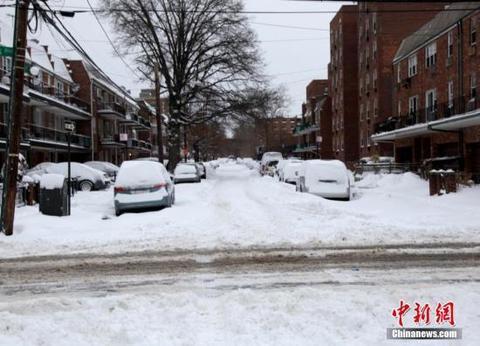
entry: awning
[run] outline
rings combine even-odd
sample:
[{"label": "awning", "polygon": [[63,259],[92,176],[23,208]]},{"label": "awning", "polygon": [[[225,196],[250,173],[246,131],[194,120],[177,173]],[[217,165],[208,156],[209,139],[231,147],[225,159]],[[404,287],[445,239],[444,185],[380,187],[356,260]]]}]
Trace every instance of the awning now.
[{"label": "awning", "polygon": [[434,133],[437,131],[457,131],[467,127],[480,126],[480,109],[476,109],[476,110],[447,118],[437,120],[426,123],[418,124],[395,130],[377,134],[371,136],[372,140],[376,142],[394,141],[395,140],[420,136]]}]

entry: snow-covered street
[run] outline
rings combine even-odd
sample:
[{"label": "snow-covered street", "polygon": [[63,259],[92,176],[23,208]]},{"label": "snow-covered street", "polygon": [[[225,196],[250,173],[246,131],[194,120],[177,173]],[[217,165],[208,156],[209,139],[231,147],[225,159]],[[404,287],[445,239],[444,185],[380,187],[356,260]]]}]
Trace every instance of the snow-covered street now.
[{"label": "snow-covered street", "polygon": [[113,191],[81,192],[74,197],[72,216],[63,218],[44,216],[38,212],[38,206],[18,208],[17,212],[15,237],[0,239],[0,249],[3,258],[32,255],[133,252],[149,250],[206,249],[291,248],[303,248],[406,244],[462,242],[471,243],[480,242],[480,207],[478,203],[479,187],[465,188],[459,193],[437,197],[428,197],[428,184],[413,174],[377,176],[371,175],[357,183],[355,199],[350,202],[333,201],[306,194],[297,193],[294,186],[281,183],[272,178],[259,176],[257,172],[231,162],[209,172],[209,178],[200,184],[176,184],[176,205],[172,208],[154,212],[125,214],[120,217],[114,217]]},{"label": "snow-covered street", "polygon": [[[155,263],[155,259],[145,257],[145,263],[133,258],[103,258],[94,264],[94,259],[70,263],[60,257],[49,260],[5,261],[1,268],[4,281],[0,291],[0,345],[54,344],[59,345],[148,345],[157,344],[180,345],[320,345],[385,345],[386,328],[396,327],[397,323],[391,313],[402,299],[411,304],[415,302],[427,303],[433,306],[441,302],[454,301],[456,326],[463,329],[463,340],[454,345],[475,345],[480,336],[477,328],[480,318],[476,302],[480,301],[479,270],[464,259],[457,261],[414,261],[397,265],[390,261],[369,263],[351,263],[297,261],[281,263],[270,262],[245,265],[219,263],[171,266],[167,263]],[[413,310],[405,319],[405,326],[413,326]],[[396,345],[407,344],[395,340]]]}]

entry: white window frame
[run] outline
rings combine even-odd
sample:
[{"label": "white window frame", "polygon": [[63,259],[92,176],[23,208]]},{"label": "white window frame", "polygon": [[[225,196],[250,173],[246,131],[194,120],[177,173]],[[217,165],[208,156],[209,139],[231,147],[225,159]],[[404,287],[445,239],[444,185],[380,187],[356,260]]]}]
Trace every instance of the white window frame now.
[{"label": "white window frame", "polygon": [[449,31],[447,37],[447,57],[449,58],[453,56],[453,31]]},{"label": "white window frame", "polygon": [[[437,102],[437,94],[436,89],[431,89],[425,92],[425,108],[427,119],[427,120],[431,120],[428,117],[428,113],[429,111],[434,112],[436,112]],[[429,104],[430,96],[431,94],[432,96],[431,101],[432,99],[432,104]]]},{"label": "white window frame", "polygon": [[418,63],[417,54],[414,54],[408,58],[408,77],[412,77],[416,75],[418,70],[417,67]]},{"label": "white window frame", "polygon": [[436,42],[433,42],[433,43],[429,45],[425,48],[426,66],[427,68],[436,65],[437,55],[437,46]]},{"label": "white window frame", "polygon": [[451,108],[453,107],[454,103],[454,85],[453,81],[449,81],[448,84],[447,90],[448,96],[448,107]]},{"label": "white window frame", "polygon": [[472,46],[476,45],[476,36],[477,30],[476,25],[477,27],[477,21],[475,17],[471,17],[473,18],[470,18],[469,38],[469,42],[471,46]]},{"label": "white window frame", "polygon": [[476,97],[477,95],[477,82],[476,73],[472,73],[470,76],[470,96],[472,99]]},{"label": "white window frame", "polygon": [[418,112],[419,106],[419,102],[418,104],[419,99],[418,95],[414,95],[416,96],[409,97],[409,115],[416,115]]}]

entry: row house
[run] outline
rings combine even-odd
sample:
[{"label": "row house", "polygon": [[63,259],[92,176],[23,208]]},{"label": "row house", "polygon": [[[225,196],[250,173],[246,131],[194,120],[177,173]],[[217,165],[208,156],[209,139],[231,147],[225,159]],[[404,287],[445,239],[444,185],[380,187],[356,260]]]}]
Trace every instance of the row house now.
[{"label": "row house", "polygon": [[302,117],[297,123],[293,133],[297,140],[297,146],[294,153],[305,159],[312,159],[317,158],[328,159],[332,159],[331,132],[331,100],[328,93],[328,80],[313,80],[308,85],[306,89],[306,102],[302,106]]},{"label": "row house", "polygon": [[448,168],[468,172],[476,182],[480,182],[480,105],[477,90],[477,81],[480,76],[480,52],[478,51],[480,26],[480,5],[477,1],[451,4],[446,11],[442,12],[402,42],[393,61],[393,69],[395,76],[393,101],[394,105],[393,116],[377,124],[376,133],[372,138],[378,143],[393,143],[397,161],[425,167]]},{"label": "row house", "polygon": [[149,134],[141,136],[145,132],[150,133],[152,129],[151,121],[152,111],[149,107],[143,106],[124,89],[118,86],[99,70],[83,60],[72,60],[67,62],[72,77],[80,86],[79,94],[90,104],[92,116],[90,127],[92,139],[91,150],[91,156],[93,160],[107,161],[118,164],[125,160],[151,156],[153,148]]},{"label": "row house", "polygon": [[332,138],[332,142],[333,158],[340,160],[347,163],[359,160],[359,150],[358,85],[358,9],[357,5],[341,6],[341,8],[330,23],[330,33],[331,41],[330,52],[331,62],[328,67],[329,75],[329,94],[331,98],[332,110],[332,130],[331,134]]},{"label": "row house", "polygon": [[[392,146],[387,143],[371,141],[371,137],[374,133],[376,124],[391,116],[393,95],[392,91],[393,75],[391,63],[403,39],[410,35],[435,16],[444,7],[445,3],[435,2],[428,3],[424,2],[359,2],[358,7],[358,74],[357,78],[358,88],[358,101],[359,127],[357,132],[359,136],[359,151],[360,157],[379,155],[393,155]],[[354,133],[355,129],[351,129],[348,133]],[[344,105],[350,105],[344,100]]]},{"label": "row house", "polygon": [[[24,105],[21,123],[22,129],[21,150],[31,167],[44,161],[59,162],[67,160],[68,138],[70,138],[72,157],[72,161],[83,162],[90,160],[100,160],[120,164],[123,160],[152,156],[154,139],[151,128],[156,116],[155,109],[142,100],[134,100],[126,90],[119,87],[102,72],[84,61],[63,59],[51,53],[48,47],[42,45],[36,40],[29,40],[26,52],[26,65],[24,99]],[[0,66],[0,165],[5,161],[5,147],[7,135],[6,121],[10,91],[12,56],[1,56]],[[9,27],[1,24],[0,44],[4,47],[1,52],[7,51],[12,43],[4,39],[10,36],[4,34]],[[65,131],[65,122],[74,123],[75,127],[73,134]]]},{"label": "row house", "polygon": [[[79,96],[79,85],[72,79],[65,61],[58,57],[51,54],[46,46],[41,46],[37,40],[29,40],[27,50],[24,101],[26,106],[22,118],[22,130],[21,149],[31,166],[44,161],[62,161],[67,159],[67,132],[63,129],[66,121],[75,123],[77,129],[71,136],[72,159],[81,161],[88,159],[91,146],[90,122],[91,118],[90,105],[86,100]],[[4,148],[7,135],[6,123],[11,81],[10,71],[12,58],[4,55],[1,59],[1,66],[0,101],[1,105],[0,124],[0,140]],[[3,163],[5,159],[5,153],[3,149],[0,155]]]}]

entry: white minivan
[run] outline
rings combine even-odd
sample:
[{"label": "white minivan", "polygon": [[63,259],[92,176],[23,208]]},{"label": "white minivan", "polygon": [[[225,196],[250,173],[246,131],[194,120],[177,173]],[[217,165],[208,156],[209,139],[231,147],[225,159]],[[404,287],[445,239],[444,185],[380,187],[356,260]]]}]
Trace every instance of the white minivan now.
[{"label": "white minivan", "polygon": [[348,200],[351,198],[351,178],[348,170],[343,162],[336,160],[308,160],[303,163],[301,168],[298,173],[299,177],[297,180],[296,190],[300,192],[304,192],[320,196],[326,198]]}]

